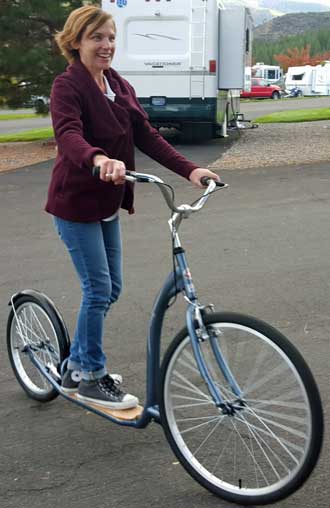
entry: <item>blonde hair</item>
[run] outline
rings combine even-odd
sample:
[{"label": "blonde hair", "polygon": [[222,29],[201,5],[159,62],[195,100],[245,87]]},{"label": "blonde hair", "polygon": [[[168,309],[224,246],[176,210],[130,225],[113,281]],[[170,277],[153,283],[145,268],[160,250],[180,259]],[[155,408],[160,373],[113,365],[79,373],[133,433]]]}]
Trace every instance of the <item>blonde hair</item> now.
[{"label": "blonde hair", "polygon": [[62,54],[69,63],[73,63],[79,56],[79,51],[73,47],[80,42],[83,35],[86,30],[90,33],[96,30],[107,21],[111,19],[116,32],[116,26],[112,15],[104,11],[98,7],[89,5],[81,7],[72,11],[66,21],[62,31],[56,33],[55,38],[56,42],[60,49]]}]

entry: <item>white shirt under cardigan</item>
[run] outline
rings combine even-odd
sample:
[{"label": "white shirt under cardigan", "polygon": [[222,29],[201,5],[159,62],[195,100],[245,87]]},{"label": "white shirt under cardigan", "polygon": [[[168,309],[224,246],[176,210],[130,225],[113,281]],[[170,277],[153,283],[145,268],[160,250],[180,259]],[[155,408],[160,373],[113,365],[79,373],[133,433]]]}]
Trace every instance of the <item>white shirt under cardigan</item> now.
[{"label": "white shirt under cardigan", "polygon": [[[106,90],[105,94],[104,94],[109,100],[114,101],[116,96],[112,89],[111,88],[109,83],[105,76],[103,76],[104,81]],[[116,213],[109,217],[104,219],[102,219],[102,221],[109,222],[113,220],[118,216],[119,212],[117,211]]]}]

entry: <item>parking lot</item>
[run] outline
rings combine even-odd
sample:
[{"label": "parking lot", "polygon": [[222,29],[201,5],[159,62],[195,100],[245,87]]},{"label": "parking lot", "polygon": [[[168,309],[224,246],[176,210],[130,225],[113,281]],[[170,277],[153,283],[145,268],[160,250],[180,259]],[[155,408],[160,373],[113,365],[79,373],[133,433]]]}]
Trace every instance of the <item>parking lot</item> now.
[{"label": "parking lot", "polygon": [[[50,217],[42,211],[51,169],[51,161],[0,175],[1,272],[0,343],[0,417],[2,432],[0,448],[1,465],[0,508],[79,507],[118,508],[133,505],[137,508],[148,506],[192,508],[229,507],[227,503],[214,497],[189,478],[170,450],[160,426],[154,425],[139,431],[119,427],[59,399],[43,405],[28,399],[18,385],[9,366],[6,351],[6,322],[9,309],[7,305],[12,293],[28,287],[46,292],[58,305],[72,334],[80,299],[78,283],[65,250],[55,234]],[[321,459],[312,477],[304,487],[289,499],[277,504],[275,508],[328,508],[330,491],[328,480],[330,463],[329,422],[330,295],[329,226],[330,202],[329,163],[295,167],[224,171],[221,178],[230,184],[230,188],[215,195],[202,213],[183,224],[182,238],[201,301],[214,303],[216,307],[253,314],[273,324],[292,340],[307,360],[319,384],[324,406],[327,432]],[[135,217],[121,213],[124,243],[125,286],[120,302],[114,307],[107,323],[105,345],[111,369],[123,374],[126,388],[144,400],[146,334],[149,316],[154,297],[171,266],[170,245],[166,222],[169,214],[156,189],[141,184],[137,189]],[[191,202],[199,193],[183,180],[139,154],[137,167],[157,174],[176,187],[178,202]],[[199,146],[178,147],[190,158],[205,166],[216,159],[221,148],[219,140]],[[184,322],[184,301],[180,298],[176,306],[170,309],[163,333],[164,349]]]}]

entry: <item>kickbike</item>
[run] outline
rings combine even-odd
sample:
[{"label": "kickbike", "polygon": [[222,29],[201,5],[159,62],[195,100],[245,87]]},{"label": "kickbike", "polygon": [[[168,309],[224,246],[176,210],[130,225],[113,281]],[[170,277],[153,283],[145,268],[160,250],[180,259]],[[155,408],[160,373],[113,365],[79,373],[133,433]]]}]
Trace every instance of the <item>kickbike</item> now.
[{"label": "kickbike", "polygon": [[[190,475],[204,487],[221,498],[243,505],[275,503],[296,491],[307,479],[315,467],[322,447],[323,429],[323,414],[319,392],[312,374],[300,353],[281,333],[268,324],[254,317],[232,312],[215,312],[212,305],[203,305],[199,302],[178,232],[182,221],[201,209],[215,191],[228,185],[208,180],[204,182],[206,187],[202,197],[191,205],[175,206],[173,189],[156,176],[135,172],[128,172],[126,178],[130,181],[155,184],[160,190],[172,213],[169,223],[171,234],[174,266],[156,298],[151,316],[147,341],[147,380],[145,405],[133,409],[117,411],[80,401],[75,395],[64,393],[60,386],[70,345],[69,333],[58,309],[46,295],[34,290],[27,289],[13,295],[9,304],[11,308],[7,325],[7,343],[10,362],[18,382],[29,396],[41,402],[49,401],[60,395],[70,401],[117,424],[143,429],[152,421],[160,423],[174,454]],[[160,345],[163,321],[166,311],[180,293],[187,300],[186,326],[176,335],[165,354],[161,365]]]}]

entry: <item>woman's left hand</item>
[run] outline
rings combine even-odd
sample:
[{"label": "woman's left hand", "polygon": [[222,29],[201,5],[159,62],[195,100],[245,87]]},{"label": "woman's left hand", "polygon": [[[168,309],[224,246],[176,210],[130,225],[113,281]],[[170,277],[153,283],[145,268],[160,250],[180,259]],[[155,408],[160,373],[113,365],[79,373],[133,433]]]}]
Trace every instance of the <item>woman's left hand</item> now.
[{"label": "woman's left hand", "polygon": [[214,180],[219,182],[221,181],[219,176],[211,171],[205,168],[195,168],[191,173],[189,177],[189,180],[196,186],[200,188],[204,188],[204,187],[201,182],[201,178],[205,177],[210,178]]}]

